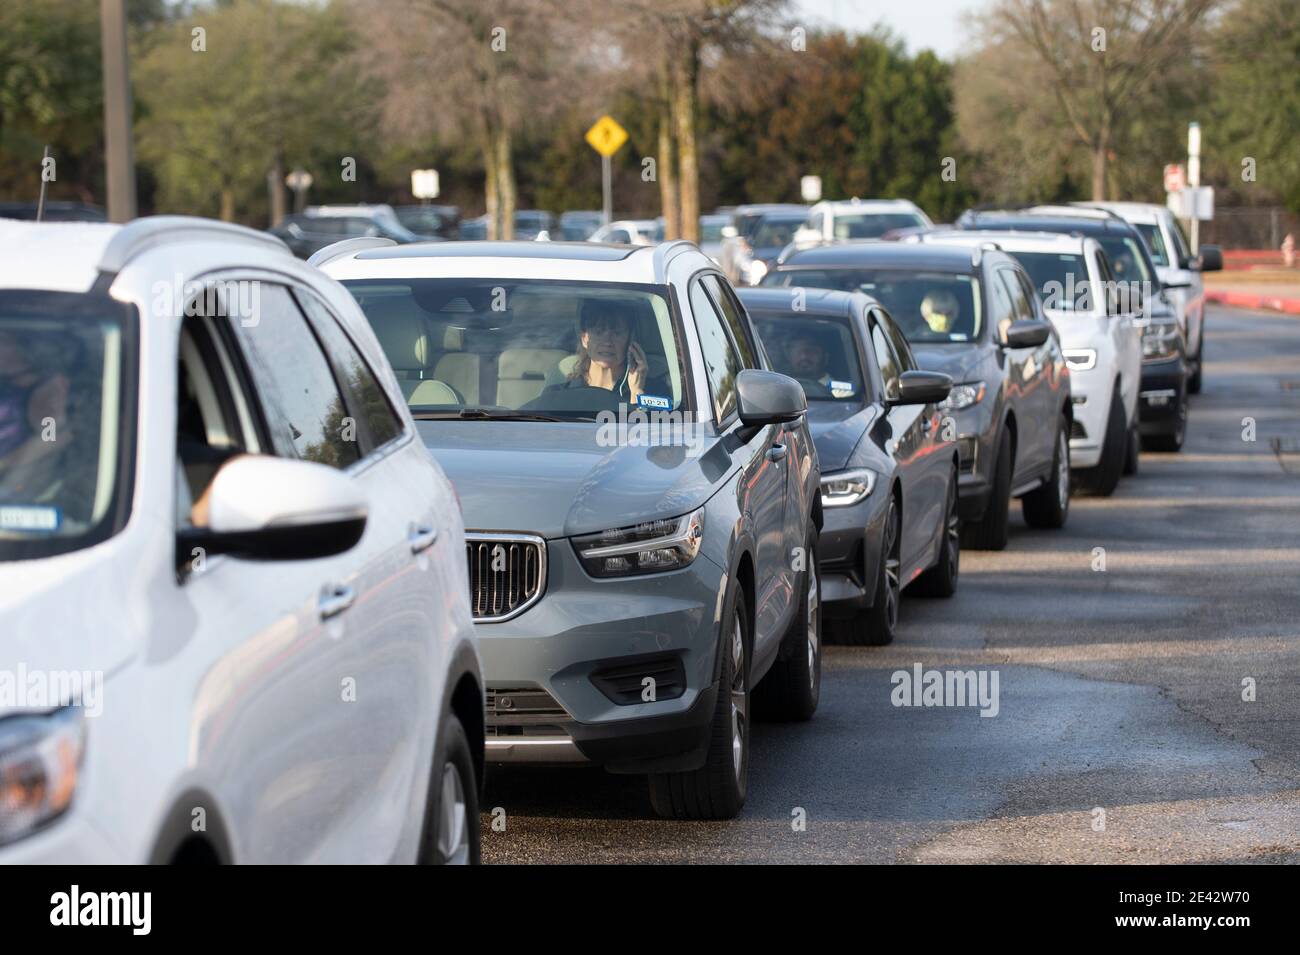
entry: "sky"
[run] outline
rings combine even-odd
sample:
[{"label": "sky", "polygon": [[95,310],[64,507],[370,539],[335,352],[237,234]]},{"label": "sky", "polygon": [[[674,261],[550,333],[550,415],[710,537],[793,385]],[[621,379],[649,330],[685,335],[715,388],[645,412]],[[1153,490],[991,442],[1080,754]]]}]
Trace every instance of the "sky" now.
[{"label": "sky", "polygon": [[965,34],[960,17],[963,12],[989,7],[989,0],[795,0],[794,6],[814,21],[826,23],[853,32],[865,32],[882,21],[905,41],[910,52],[928,48],[948,59],[959,53]]}]

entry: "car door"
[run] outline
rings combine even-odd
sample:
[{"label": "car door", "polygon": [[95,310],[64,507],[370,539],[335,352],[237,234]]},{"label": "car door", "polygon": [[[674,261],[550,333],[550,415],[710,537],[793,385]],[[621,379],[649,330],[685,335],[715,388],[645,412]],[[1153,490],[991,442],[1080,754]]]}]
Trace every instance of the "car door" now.
[{"label": "car door", "polygon": [[1203,276],[1198,270],[1190,267],[1192,256],[1176,219],[1171,213],[1161,218],[1167,247],[1170,251],[1171,267],[1175,269],[1176,282],[1186,287],[1181,289],[1185,301],[1184,331],[1187,341],[1187,355],[1199,356],[1203,325],[1205,298]]},{"label": "car door", "polygon": [[[941,483],[934,480],[932,447],[939,428],[938,415],[933,406],[889,404],[887,414],[892,438],[889,448],[895,460],[902,487],[902,524],[900,553],[902,561],[902,582],[905,586],[920,568],[932,547],[942,521],[940,514],[946,499],[946,476]],[[898,377],[909,368],[893,341],[894,323],[882,309],[873,307],[868,317],[868,329],[887,400],[892,401],[898,394]]]},{"label": "car door", "polygon": [[[753,666],[759,671],[775,652],[790,603],[792,572],[785,548],[786,462],[789,453],[782,425],[769,425],[731,453],[741,467],[739,478],[739,506],[750,522],[755,543],[755,577],[756,581]],[[738,426],[734,380],[747,366],[740,348],[701,280],[706,273],[690,281],[689,295],[714,404],[714,414],[721,432]],[[751,350],[750,362],[756,361]]]},{"label": "car door", "polygon": [[1141,331],[1136,322],[1138,315],[1134,313],[1133,296],[1121,293],[1121,287],[1112,270],[1105,252],[1099,247],[1096,251],[1096,265],[1107,293],[1103,294],[1105,311],[1108,317],[1108,326],[1117,359],[1121,382],[1121,394],[1126,414],[1126,426],[1136,421],[1138,396],[1141,372]]},{"label": "car door", "polygon": [[[418,702],[429,699],[428,634],[433,623],[430,608],[410,584],[414,565],[402,512],[418,488],[402,486],[400,469],[384,467],[388,455],[371,445],[374,411],[354,408],[314,330],[286,286],[259,280],[256,321],[229,321],[231,343],[272,454],[328,465],[345,471],[365,492],[370,514],[362,541],[343,555],[303,567],[307,592],[286,594],[295,601],[295,636],[282,658],[292,712],[274,697],[248,702],[258,716],[248,722],[247,749],[267,746],[267,724],[279,724],[272,735],[295,740],[252,781],[252,793],[265,811],[256,818],[263,845],[274,845],[283,816],[278,803],[292,796],[295,826],[304,827],[295,847],[306,861],[386,861],[397,850],[415,766],[417,741],[428,740]],[[264,572],[248,582],[247,590],[277,591],[277,575]]]},{"label": "car door", "polygon": [[[1008,365],[1008,379],[1015,393],[1012,399],[1017,414],[1017,456],[1013,477],[1013,488],[1019,485],[1026,475],[1033,475],[1050,464],[1054,449],[1056,415],[1051,405],[1051,396],[1045,372],[1049,365],[1049,344],[1045,343],[1031,348],[1005,349]],[[1014,321],[1033,321],[1037,319],[1033,304],[1033,297],[1026,278],[1011,264],[998,267],[998,276],[1006,287],[1012,306]]]}]

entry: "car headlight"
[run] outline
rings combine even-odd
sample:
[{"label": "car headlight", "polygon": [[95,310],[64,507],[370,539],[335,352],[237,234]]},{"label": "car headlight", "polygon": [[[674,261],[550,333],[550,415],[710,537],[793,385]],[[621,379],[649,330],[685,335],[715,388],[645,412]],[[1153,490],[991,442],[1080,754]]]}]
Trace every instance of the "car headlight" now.
[{"label": "car headlight", "polygon": [[1069,349],[1063,350],[1063,355],[1071,371],[1083,371],[1090,370],[1096,366],[1097,354],[1095,349],[1083,348],[1085,349]]},{"label": "car headlight", "polygon": [[47,714],[19,715],[0,720],[0,845],[20,839],[62,814],[70,805],[78,783],[85,739],[84,711],[80,707],[68,706]]},{"label": "car headlight", "polygon": [[752,285],[757,285],[768,272],[768,266],[763,260],[753,260],[745,266],[745,270],[746,280]]},{"label": "car headlight", "polygon": [[703,535],[704,512],[703,508],[677,518],[654,520],[635,525],[573,538],[573,543],[582,564],[591,576],[601,578],[627,576],[680,569],[689,565],[699,553]]},{"label": "car headlight", "polygon": [[878,476],[875,472],[868,469],[858,469],[822,475],[820,484],[823,508],[850,506],[861,501],[870,495],[874,489]]},{"label": "car headlight", "polygon": [[954,385],[946,399],[937,406],[940,410],[955,411],[960,411],[979,403],[985,395],[987,385],[982,380]]},{"label": "car headlight", "polygon": [[1176,321],[1152,321],[1142,328],[1142,348],[1144,361],[1158,361],[1174,357],[1179,351],[1181,332]]}]

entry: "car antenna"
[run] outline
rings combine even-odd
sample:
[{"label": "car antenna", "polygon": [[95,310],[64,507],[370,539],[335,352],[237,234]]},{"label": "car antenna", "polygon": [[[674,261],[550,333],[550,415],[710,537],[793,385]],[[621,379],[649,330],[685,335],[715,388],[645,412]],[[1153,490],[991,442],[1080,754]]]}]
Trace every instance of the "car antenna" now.
[{"label": "car antenna", "polygon": [[41,222],[43,217],[47,188],[47,180],[45,172],[48,165],[50,150],[48,143],[44,148],[43,158],[41,168],[41,183],[35,222]]}]

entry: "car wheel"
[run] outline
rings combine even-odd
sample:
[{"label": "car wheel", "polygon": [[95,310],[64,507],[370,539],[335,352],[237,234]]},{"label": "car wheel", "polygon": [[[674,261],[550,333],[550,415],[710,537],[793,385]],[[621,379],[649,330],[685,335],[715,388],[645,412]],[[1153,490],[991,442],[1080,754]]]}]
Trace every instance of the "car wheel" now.
[{"label": "car wheel", "polygon": [[478,790],[474,765],[467,736],[458,718],[452,713],[445,717],[439,758],[435,762],[426,803],[426,812],[420,859],[420,864],[441,865],[477,865],[480,861],[480,844]]},{"label": "car wheel", "polygon": [[1149,435],[1143,439],[1144,447],[1153,451],[1178,453],[1182,448],[1184,443],[1188,413],[1188,402],[1187,393],[1180,395],[1178,413],[1173,430],[1163,434]]},{"label": "car wheel", "polygon": [[1203,352],[1204,344],[1204,324],[1202,324],[1201,337],[1198,343],[1198,350],[1195,360],[1196,371],[1190,376],[1187,381],[1186,389],[1189,394],[1201,394],[1202,388]]},{"label": "car wheel", "polygon": [[805,553],[808,565],[803,577],[798,608],[779,650],[777,659],[754,691],[755,711],[764,716],[787,721],[807,721],[814,713],[819,701],[822,646],[822,623],[819,573],[816,555],[817,533],[815,527],[809,527]]},{"label": "car wheel", "polygon": [[750,718],[748,642],[749,629],[743,596],[738,586],[733,588],[723,627],[724,637],[718,649],[721,656],[718,692],[710,728],[709,743],[704,766],[694,771],[652,774],[649,778],[650,799],[655,812],[666,819],[733,819],[742,809],[746,791]]},{"label": "car wheel", "polygon": [[1130,428],[1128,435],[1125,461],[1122,474],[1126,476],[1132,476],[1138,474],[1140,466],[1141,441],[1138,425],[1136,420]]},{"label": "car wheel", "polygon": [[943,520],[943,535],[936,564],[919,576],[911,586],[911,591],[930,597],[951,597],[955,592],[959,575],[961,526],[958,510],[958,475],[955,468],[952,472]]},{"label": "car wheel", "polygon": [[1064,416],[1059,423],[1051,475],[1047,483],[1025,495],[1021,498],[1023,516],[1029,526],[1037,528],[1062,528],[1068,519],[1070,490],[1069,447],[1069,422]]},{"label": "car wheel", "polygon": [[883,646],[892,643],[897,625],[901,593],[901,515],[896,497],[891,493],[881,533],[881,546],[871,608],[847,619],[830,621],[831,631],[837,642],[855,645]]},{"label": "car wheel", "polygon": [[1106,432],[1099,466],[1082,470],[1077,473],[1077,483],[1086,490],[1098,496],[1110,496],[1118,486],[1127,452],[1127,431],[1121,394],[1117,388],[1112,396]]},{"label": "car wheel", "polygon": [[964,525],[962,529],[961,545],[969,548],[983,550],[1002,550],[1007,546],[1009,534],[1009,514],[1012,473],[1012,458],[1009,438],[1005,431],[999,440],[991,493],[985,514],[980,521]]}]

